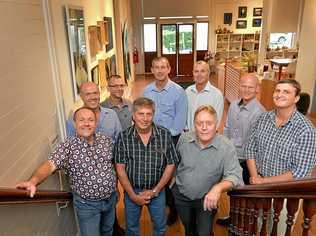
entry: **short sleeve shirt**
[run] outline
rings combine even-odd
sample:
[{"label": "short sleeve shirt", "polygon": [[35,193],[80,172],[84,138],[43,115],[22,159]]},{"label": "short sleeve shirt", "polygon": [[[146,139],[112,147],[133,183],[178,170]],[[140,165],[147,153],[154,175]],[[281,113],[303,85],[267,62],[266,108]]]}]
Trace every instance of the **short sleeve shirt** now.
[{"label": "short sleeve shirt", "polygon": [[113,143],[110,137],[105,136],[99,133],[96,133],[94,142],[92,145],[88,144],[86,140],[77,136],[67,138],[65,142],[61,143],[49,157],[49,160],[59,169],[63,169],[69,177],[70,186],[73,192],[77,194],[84,199],[95,200],[107,199],[115,191],[116,185],[116,176],[113,164]]}]

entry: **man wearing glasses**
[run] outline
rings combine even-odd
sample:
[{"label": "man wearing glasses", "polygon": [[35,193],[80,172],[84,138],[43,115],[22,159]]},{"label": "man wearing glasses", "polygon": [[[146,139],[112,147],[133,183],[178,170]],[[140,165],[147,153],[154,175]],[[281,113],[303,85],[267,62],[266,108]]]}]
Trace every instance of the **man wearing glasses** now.
[{"label": "man wearing glasses", "polygon": [[131,110],[132,104],[130,100],[123,98],[124,90],[126,86],[126,84],[122,77],[119,75],[113,75],[109,78],[108,85],[108,90],[110,94],[108,98],[106,98],[104,102],[101,103],[101,107],[113,109],[116,113],[118,117],[122,127],[122,130],[124,130],[130,126],[132,125],[132,114]]}]

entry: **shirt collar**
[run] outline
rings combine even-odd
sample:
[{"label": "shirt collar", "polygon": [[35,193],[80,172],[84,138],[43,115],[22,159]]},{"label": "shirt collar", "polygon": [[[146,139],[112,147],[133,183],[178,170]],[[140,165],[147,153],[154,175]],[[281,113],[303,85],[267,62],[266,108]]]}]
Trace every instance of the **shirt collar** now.
[{"label": "shirt collar", "polygon": [[[295,122],[299,119],[299,113],[295,107],[294,110],[292,114],[286,123],[282,124],[281,127],[286,126],[288,124]],[[272,122],[275,124],[276,113],[276,109],[275,109],[268,113],[268,114]]]},{"label": "shirt collar", "polygon": [[[138,133],[136,129],[135,124],[132,126],[131,127],[129,131],[128,132],[130,136],[132,134],[134,137],[135,138],[139,137]],[[153,138],[157,137],[158,133],[158,129],[156,125],[153,122],[152,125],[152,132],[151,136],[150,141],[152,137]]]},{"label": "shirt collar", "polygon": [[[220,149],[219,148],[220,143],[218,138],[218,134],[215,134],[215,135],[208,146],[201,149],[206,149],[213,147],[216,149]],[[198,141],[197,137],[196,132],[192,132],[188,135],[190,136],[189,141],[190,143],[194,143],[200,147],[201,148],[201,147]]]},{"label": "shirt collar", "polygon": [[171,88],[172,82],[169,78],[167,83],[162,90],[158,90],[157,85],[156,87],[156,82],[153,82],[151,85],[150,90],[153,91],[159,92],[165,90],[167,91]]},{"label": "shirt collar", "polygon": [[[118,107],[117,105],[113,105],[109,97],[105,100],[105,102],[108,106],[109,107],[111,108]],[[123,98],[122,99],[122,107],[124,107],[128,106],[127,100]]]},{"label": "shirt collar", "polygon": [[[205,92],[203,91],[210,92],[212,90],[212,86],[210,82],[208,81],[205,86],[201,92]],[[196,86],[196,84],[194,84],[191,89],[192,92],[197,93],[198,93]]]},{"label": "shirt collar", "polygon": [[256,106],[257,102],[257,100],[258,99],[254,98],[245,105],[243,105],[242,100],[241,98],[238,104],[238,105],[240,108],[241,109],[243,108],[249,111],[249,110],[253,110]]},{"label": "shirt collar", "polygon": [[92,146],[95,146],[96,143],[99,139],[101,134],[98,132],[96,132],[92,135],[94,136],[94,140],[93,145],[91,145],[87,142],[86,138],[82,137],[80,137],[77,133],[76,131],[75,137],[76,141],[80,144]]}]

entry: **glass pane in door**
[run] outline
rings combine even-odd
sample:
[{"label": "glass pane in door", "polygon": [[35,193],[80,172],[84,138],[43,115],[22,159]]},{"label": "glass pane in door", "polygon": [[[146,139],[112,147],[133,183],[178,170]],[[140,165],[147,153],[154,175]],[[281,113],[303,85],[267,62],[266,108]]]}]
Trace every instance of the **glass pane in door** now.
[{"label": "glass pane in door", "polygon": [[189,25],[179,25],[179,54],[191,54],[193,50],[193,25],[191,24]]},{"label": "glass pane in door", "polygon": [[176,54],[176,25],[162,25],[162,54]]}]

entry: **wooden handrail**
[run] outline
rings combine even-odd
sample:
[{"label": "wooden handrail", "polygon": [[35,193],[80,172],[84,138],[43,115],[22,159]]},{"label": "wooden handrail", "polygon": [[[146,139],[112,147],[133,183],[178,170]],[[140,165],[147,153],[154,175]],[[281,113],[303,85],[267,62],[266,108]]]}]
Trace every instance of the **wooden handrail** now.
[{"label": "wooden handrail", "polygon": [[230,196],[250,198],[261,197],[280,197],[293,198],[316,199],[316,177],[312,177],[305,179],[297,180],[281,182],[277,182],[269,184],[253,185],[247,185],[240,187],[238,187],[229,193]]},{"label": "wooden handrail", "polygon": [[28,191],[19,189],[9,188],[1,188],[0,186],[0,205],[20,204],[49,203],[65,202],[72,201],[72,194],[69,192],[64,191],[48,190],[38,190],[33,198],[30,198],[29,193]]},{"label": "wooden handrail", "polygon": [[[299,201],[302,200],[302,206],[304,218],[304,222],[302,224],[302,236],[308,236],[311,226],[312,218],[316,213],[316,177],[312,177],[310,178],[292,181],[281,182],[277,182],[269,184],[255,185],[248,185],[239,187],[228,193],[230,196],[230,209],[231,223],[229,229],[231,235],[244,235],[251,236],[260,234],[260,236],[272,235],[273,236],[279,236],[277,230],[281,210],[285,201],[283,199],[287,199],[285,207],[287,211],[286,228],[286,236],[295,235],[291,233],[294,224],[295,214],[299,208]],[[258,229],[257,225],[259,217],[261,219],[262,227]],[[272,223],[268,224],[271,219]],[[272,207],[274,211],[270,211]],[[272,212],[271,216],[268,215]]]}]

